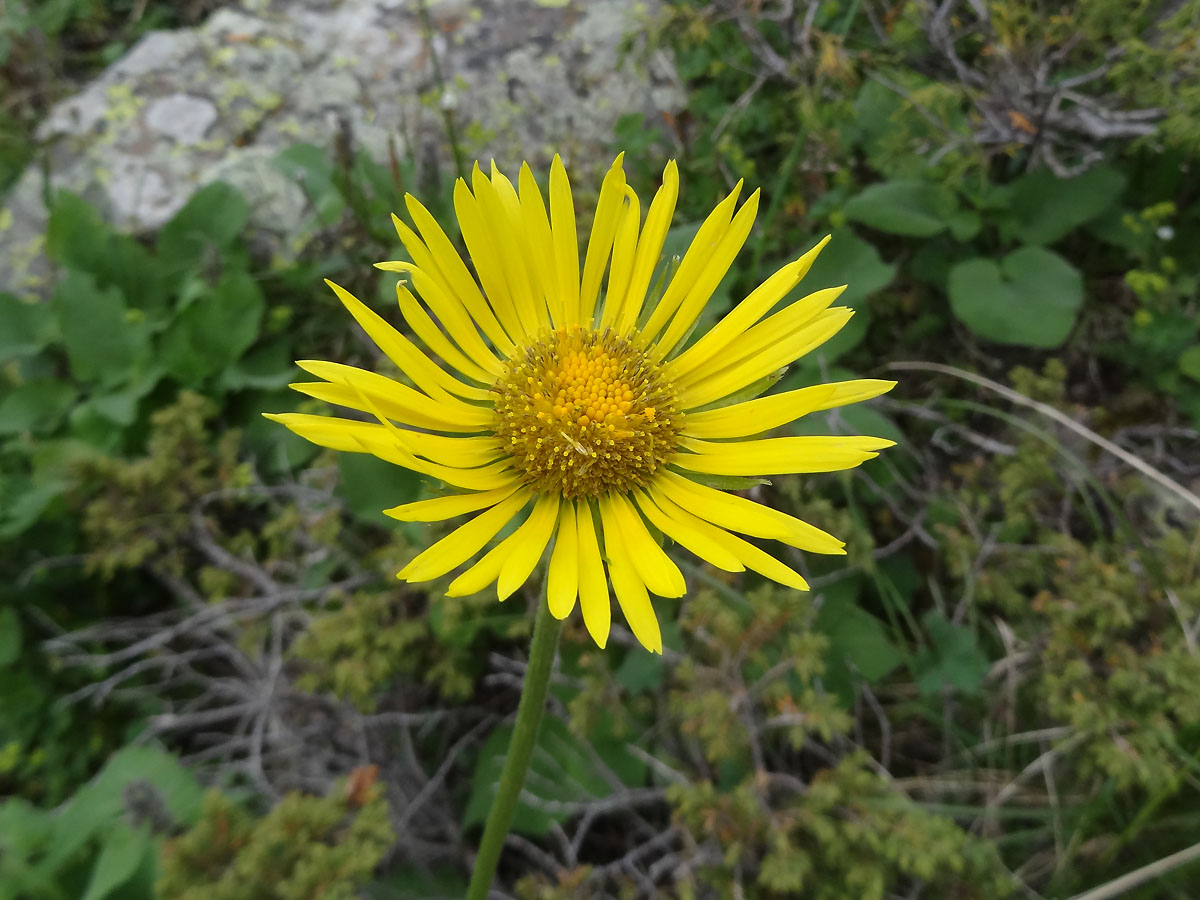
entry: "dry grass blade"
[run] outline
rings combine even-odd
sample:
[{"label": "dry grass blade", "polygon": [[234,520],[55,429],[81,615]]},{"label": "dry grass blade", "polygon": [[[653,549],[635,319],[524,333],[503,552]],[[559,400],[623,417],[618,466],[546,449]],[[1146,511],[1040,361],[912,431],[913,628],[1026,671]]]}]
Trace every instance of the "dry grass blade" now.
[{"label": "dry grass blade", "polygon": [[1029,408],[1054,421],[1121,460],[1161,486],[1200,512],[1200,497],[1164,473],[1051,406],[1032,399],[995,381],[956,367],[931,362],[895,362],[887,366],[888,370],[911,371],[925,371],[948,375],[977,385],[999,394],[1014,403]]}]

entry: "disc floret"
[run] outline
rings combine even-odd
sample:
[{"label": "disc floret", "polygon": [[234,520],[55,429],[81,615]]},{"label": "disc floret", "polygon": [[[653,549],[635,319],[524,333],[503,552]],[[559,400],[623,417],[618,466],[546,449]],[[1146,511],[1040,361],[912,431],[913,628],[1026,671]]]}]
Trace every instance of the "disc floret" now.
[{"label": "disc floret", "polygon": [[676,454],[676,438],[682,427],[682,416],[676,412],[676,395],[658,363],[623,336],[577,327],[553,330],[514,357],[495,387],[495,431],[527,485],[539,492],[555,492],[566,498],[599,496],[613,490],[623,492],[645,485]]}]

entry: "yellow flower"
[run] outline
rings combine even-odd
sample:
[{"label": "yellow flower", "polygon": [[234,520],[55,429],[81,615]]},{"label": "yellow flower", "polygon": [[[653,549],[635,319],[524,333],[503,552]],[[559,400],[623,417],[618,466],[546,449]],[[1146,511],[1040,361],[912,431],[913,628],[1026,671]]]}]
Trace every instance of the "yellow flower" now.
[{"label": "yellow flower", "polygon": [[792,516],[704,484],[707,476],[748,476],[835,471],[857,466],[894,442],[871,437],[813,436],[753,438],[812,412],[875,397],[895,382],[866,379],[819,385],[753,399],[780,369],[829,339],[852,317],[852,309],[831,306],[845,286],[819,290],[771,313],[804,276],[829,237],[767,279],[704,335],[688,345],[692,327],[750,232],[760,198],[757,191],[737,209],[741,183],[708,215],[656,303],[646,301],[678,197],[678,168],[670,161],[643,223],[638,196],[627,186],[619,155],[603,181],[581,271],[573,198],[566,171],[556,156],[549,177],[549,209],[528,165],[521,167],[517,187],[493,166],[490,178],[476,165],[470,187],[460,178],[454,189],[455,214],[479,282],[431,214],[412,195],[405,198],[415,229],[392,217],[412,262],[379,262],[378,268],[406,274],[417,294],[397,284],[400,313],[427,353],[338,285],[329,284],[349,312],[411,384],[334,362],[300,361],[299,365],[321,381],[291,386],[304,394],[367,414],[369,421],[296,414],[269,415],[306,439],[337,450],[367,452],[447,484],[455,492],[385,510],[400,521],[436,522],[470,514],[471,518],[421,553],[398,574],[411,583],[436,579],[471,559],[519,516],[524,521],[449,584],[448,596],[468,595],[495,583],[502,601],[526,581],[553,540],[547,579],[550,611],[564,619],[579,600],[585,625],[599,646],[606,645],[611,619],[609,583],[633,633],[646,648],[661,653],[662,639],[649,594],[677,598],[686,592],[684,576],[653,535],[651,527],[716,567],[735,572],[748,569],[795,589],[808,589],[801,575],[738,534],[825,554],[844,554],[842,541]]}]

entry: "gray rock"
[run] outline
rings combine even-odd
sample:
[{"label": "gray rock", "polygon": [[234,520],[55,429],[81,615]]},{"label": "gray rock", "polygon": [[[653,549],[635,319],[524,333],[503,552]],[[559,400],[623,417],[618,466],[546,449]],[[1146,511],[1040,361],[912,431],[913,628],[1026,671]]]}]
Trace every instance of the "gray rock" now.
[{"label": "gray rock", "polygon": [[[256,243],[283,262],[304,248],[307,198],[272,162],[278,151],[303,141],[331,148],[345,136],[383,163],[390,152],[446,166],[450,159],[441,109],[452,108],[467,159],[495,157],[507,169],[526,159],[542,167],[559,151],[580,176],[608,163],[601,155],[621,114],[679,109],[683,97],[666,58],[621,60],[619,46],[649,12],[640,0],[436,0],[428,4],[433,37],[426,41],[416,0],[244,0],[216,12],[198,29],[151,33],[77,95],[54,106],[39,129],[48,159],[24,172],[0,207],[0,289],[27,296],[45,295],[56,274],[44,254],[45,188],[80,193],[119,229],[150,233],[169,219],[198,187],[215,180],[229,181],[249,195]],[[434,78],[430,42],[438,58],[448,90],[441,96]]]}]

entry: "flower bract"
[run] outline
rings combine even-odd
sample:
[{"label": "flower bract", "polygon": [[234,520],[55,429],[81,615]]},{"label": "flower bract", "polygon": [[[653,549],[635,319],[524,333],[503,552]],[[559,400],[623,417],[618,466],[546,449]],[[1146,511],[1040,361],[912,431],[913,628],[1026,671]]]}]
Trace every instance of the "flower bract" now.
[{"label": "flower bract", "polygon": [[858,379],[763,395],[786,366],[838,333],[854,311],[833,305],[844,285],[784,302],[810,268],[829,237],[767,278],[704,333],[694,334],[699,317],[747,239],[758,209],[758,191],[739,205],[741,182],[704,220],[681,260],[660,260],[680,189],[676,164],[669,163],[645,214],[618,157],[603,179],[581,264],[575,205],[566,169],[556,156],[544,194],[528,165],[521,166],[516,186],[494,166],[454,185],[454,209],[470,267],[439,223],[415,197],[405,197],[412,225],[392,217],[410,261],[380,262],[378,268],[401,275],[395,290],[406,335],[337,284],[329,287],[398,371],[393,377],[333,362],[299,361],[316,380],[291,386],[306,395],[357,411],[359,419],[288,413],[269,416],[312,442],[341,451],[365,452],[420,473],[443,487],[441,495],[388,509],[387,515],[405,522],[464,521],[413,559],[398,575],[411,583],[434,580],[470,562],[449,584],[448,596],[473,594],[494,583],[502,600],[528,580],[550,547],[546,589],[551,612],[561,620],[579,604],[585,627],[603,647],[611,626],[610,588],[633,634],[647,648],[661,653],[663,637],[649,596],[680,597],[686,580],[660,540],[661,535],[721,570],[754,572],[795,589],[808,588],[800,574],[748,538],[763,539],[812,553],[844,554],[842,541],[804,521],[714,486],[732,477],[825,472],[856,467],[893,442],[871,436],[762,436],[807,414],[875,397],[894,386],[890,380]]}]

